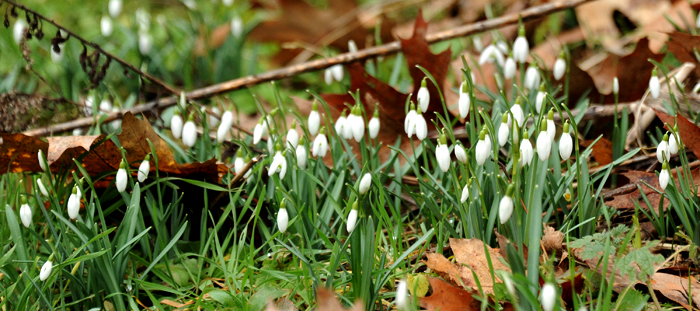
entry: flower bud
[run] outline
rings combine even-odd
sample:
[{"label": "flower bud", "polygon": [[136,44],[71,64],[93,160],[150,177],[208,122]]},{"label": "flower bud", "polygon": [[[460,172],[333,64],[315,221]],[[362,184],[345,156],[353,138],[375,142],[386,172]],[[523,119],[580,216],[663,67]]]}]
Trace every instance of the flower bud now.
[{"label": "flower bud", "polygon": [[408,136],[409,138],[413,135],[408,133],[414,133],[410,130],[413,128],[414,117],[416,116],[415,103],[411,102],[409,107],[409,111],[406,116],[404,122],[404,126],[405,132]]},{"label": "flower bud", "polygon": [[659,96],[660,88],[660,84],[659,79],[657,74],[657,70],[655,67],[652,71],[652,75],[649,82],[649,89],[651,94],[653,98],[657,99]]},{"label": "flower bud", "polygon": [[409,310],[408,305],[409,304],[408,297],[408,293],[407,282],[404,280],[400,280],[397,287],[396,292],[396,296],[395,300],[396,306],[398,310],[405,311]]},{"label": "flower bud", "polygon": [[286,208],[286,199],[283,199],[280,205],[280,209],[279,209],[277,217],[277,221],[278,227],[281,233],[285,233],[288,227],[288,214]]},{"label": "flower bud", "polygon": [[468,159],[467,156],[466,151],[461,143],[462,142],[456,142],[458,143],[454,145],[454,150],[455,156],[460,163],[466,164]]},{"label": "flower bud", "polygon": [[562,51],[559,55],[559,56],[556,60],[553,69],[553,75],[555,79],[555,80],[559,80],[562,78],[566,71],[566,64],[564,51]]},{"label": "flower bud", "polygon": [[369,122],[368,129],[369,127],[369,134],[371,139],[376,139],[378,135],[380,129],[380,125],[379,114],[378,109],[375,108],[373,115],[373,116]]},{"label": "flower bud", "polygon": [[362,114],[361,107],[358,105],[356,105],[353,110],[354,110],[353,117],[350,125],[352,129],[353,136],[356,142],[360,142],[364,136],[365,130],[365,123]]},{"label": "flower bud", "polygon": [[358,216],[358,202],[357,200],[353,203],[352,208],[348,216],[346,228],[349,234],[353,231],[356,225]]},{"label": "flower bud", "polygon": [[503,69],[503,74],[505,79],[509,80],[513,78],[514,78],[517,67],[515,60],[510,55],[506,60]]},{"label": "flower bud", "polygon": [[233,116],[232,112],[227,110],[228,111],[225,111],[221,117],[221,121],[219,125],[219,127],[217,131],[217,141],[220,145],[225,139],[226,135],[232,126],[233,124]]},{"label": "flower bud", "polygon": [[297,164],[299,168],[303,169],[307,166],[306,165],[308,158],[308,154],[306,148],[305,141],[305,137],[302,136],[300,142],[296,148],[296,153],[295,151],[296,156]]},{"label": "flower bud", "polygon": [[115,18],[121,13],[122,9],[122,0],[110,0],[108,6],[109,15]]},{"label": "flower bud", "polygon": [[468,184],[466,185],[465,185],[462,191],[460,201],[462,202],[460,203],[465,203],[469,197],[469,184]]},{"label": "flower bud", "polygon": [[540,113],[543,104],[547,94],[545,86],[545,84],[541,82],[539,91],[536,97],[535,106],[537,113]]},{"label": "flower bud", "polygon": [[150,170],[150,153],[146,155],[146,156],[142,162],[139,167],[138,174],[138,181],[140,182],[144,182],[147,178],[149,174]]},{"label": "flower bud", "polygon": [[[674,155],[678,153],[679,149],[679,143],[678,143],[676,135],[674,133],[670,133],[669,138],[668,148],[671,155]],[[677,134],[677,127],[675,130]]]},{"label": "flower bud", "polygon": [[617,77],[614,77],[613,82],[613,93],[615,94],[619,94],[619,81]]},{"label": "flower bud", "polygon": [[554,114],[554,110],[553,108],[548,112],[547,121],[547,134],[550,139],[551,142],[555,142],[554,141],[556,134],[556,128],[555,124],[553,120]]},{"label": "flower bud", "polygon": [[515,41],[513,45],[513,59],[518,62],[522,63],[526,62],[529,54],[529,45],[527,40],[525,37],[525,32],[524,27],[521,22],[519,29],[519,34]]},{"label": "flower bud", "polygon": [[178,111],[176,110],[179,108],[175,108],[175,111],[171,119],[170,124],[172,134],[175,139],[180,139],[182,134],[183,126],[183,120]]},{"label": "flower bud", "polygon": [[23,224],[26,228],[29,228],[32,222],[32,211],[28,203],[27,204],[27,200],[26,196],[22,195],[20,197],[21,202],[21,206],[19,211],[19,215],[21,220]]},{"label": "flower bud", "polygon": [[547,133],[547,123],[542,121],[541,126],[541,130],[537,138],[537,143],[536,141],[538,155],[541,161],[546,161],[549,157],[551,149],[551,145],[552,141]]},{"label": "flower bud", "polygon": [[661,141],[657,147],[656,156],[657,154],[657,159],[661,164],[670,160],[671,154],[669,148],[669,138],[668,134],[665,134],[662,141]]},{"label": "flower bud", "polygon": [[427,78],[423,78],[421,82],[421,86],[417,94],[417,98],[418,104],[421,110],[421,112],[426,112],[428,108],[430,101],[430,94],[427,88],[427,81],[426,83]]},{"label": "flower bud", "polygon": [[544,311],[553,311],[556,304],[557,296],[557,291],[555,285],[550,282],[546,282],[543,286],[541,290],[540,300],[542,307]]},{"label": "flower bud", "polygon": [[322,127],[318,136],[315,138],[312,149],[312,155],[315,157],[325,157],[326,153],[328,149],[328,142],[327,138],[325,134],[325,127]]},{"label": "flower bud", "polygon": [[70,219],[75,220],[79,214],[81,195],[78,194],[79,191],[77,185],[74,185],[72,192],[69,197],[67,205],[67,211]]},{"label": "flower bud", "polygon": [[102,16],[100,23],[102,36],[104,37],[108,37],[112,34],[113,28],[112,21],[110,17],[106,15]]},{"label": "flower bud", "polygon": [[570,134],[569,133],[569,124],[568,119],[563,127],[563,131],[560,139],[559,146],[559,151],[561,159],[564,160],[568,159],[571,155],[573,148],[573,142]]},{"label": "flower bud", "polygon": [[514,185],[510,184],[507,189],[506,194],[501,200],[499,204],[499,214],[500,224],[504,224],[508,221],[512,214],[513,210],[513,203]]},{"label": "flower bud", "polygon": [[315,100],[312,104],[312,109],[309,115],[308,120],[308,128],[309,132],[312,136],[317,134],[320,126],[320,116],[318,110],[318,104]]},{"label": "flower bud", "polygon": [[530,164],[534,155],[534,151],[531,143],[528,137],[528,132],[524,130],[523,138],[520,144],[520,149],[519,147],[520,155],[520,161],[521,167],[523,167]]},{"label": "flower bud", "polygon": [[344,109],[336,121],[334,126],[336,134],[339,136],[342,136],[344,132],[344,128],[347,122],[346,113]]},{"label": "flower bud", "polygon": [[462,118],[466,118],[469,112],[470,106],[470,102],[471,100],[467,83],[465,76],[465,80],[461,84],[459,97],[458,106],[461,119]]},{"label": "flower bud", "polygon": [[372,181],[372,175],[369,173],[365,173],[362,178],[359,185],[359,193],[361,194],[365,194],[369,189],[371,185]]},{"label": "flower bud", "polygon": [[46,187],[45,186],[40,178],[37,179],[37,184],[40,191],[43,196],[48,197],[49,195],[49,194]]},{"label": "flower bud", "polygon": [[49,260],[44,263],[40,271],[40,279],[41,281],[45,281],[50,275],[52,271],[53,265],[53,263],[50,258]]},{"label": "flower bud", "polygon": [[507,143],[509,135],[509,127],[507,123],[508,118],[508,114],[506,113],[504,114],[503,115],[502,122],[499,128],[498,137],[498,142],[501,147],[502,147]]},{"label": "flower bud", "polygon": [[125,191],[127,184],[127,179],[126,164],[124,160],[122,159],[121,163],[116,175],[116,185],[117,189],[120,193]]},{"label": "flower bud", "polygon": [[288,131],[286,136],[287,148],[294,150],[297,146],[299,141],[299,136],[297,131],[296,130],[296,121],[293,121],[291,127]]},{"label": "flower bud", "polygon": [[47,171],[47,170],[49,166],[47,163],[46,158],[45,158],[42,150],[40,149],[37,154],[38,159],[39,163],[40,166],[43,171]]},{"label": "flower bud", "polygon": [[490,148],[488,148],[487,144],[485,141],[486,134],[484,130],[482,130],[479,136],[479,140],[476,146],[475,151],[476,160],[479,165],[483,165],[489,157],[490,155]]},{"label": "flower bud", "polygon": [[536,63],[531,63],[526,72],[524,87],[529,90],[533,90],[537,88],[539,86],[540,82],[540,74]]},{"label": "flower bud", "polygon": [[668,162],[664,162],[662,165],[662,169],[659,175],[659,184],[662,190],[665,190],[670,180],[670,175],[669,171]]},{"label": "flower bud", "polygon": [[193,115],[188,116],[188,120],[183,127],[182,140],[185,145],[191,148],[192,147],[196,144],[197,139],[197,135],[196,126],[193,120]]}]

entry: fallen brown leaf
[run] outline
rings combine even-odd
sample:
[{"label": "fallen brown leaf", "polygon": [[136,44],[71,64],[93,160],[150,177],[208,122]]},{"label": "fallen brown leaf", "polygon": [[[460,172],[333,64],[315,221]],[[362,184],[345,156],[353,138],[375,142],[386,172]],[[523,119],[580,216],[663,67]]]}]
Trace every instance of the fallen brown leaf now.
[{"label": "fallen brown leaf", "polygon": [[319,288],[316,293],[317,305],[314,311],[360,311],[364,310],[364,304],[359,300],[355,302],[353,307],[349,309],[344,308],[336,297],[334,292],[332,290],[325,288]]},{"label": "fallen brown leaf", "polygon": [[14,134],[0,133],[0,168],[2,168],[1,175],[10,172],[41,171],[37,156],[40,149],[46,156],[48,148],[48,143],[36,137],[27,136],[23,134]]},{"label": "fallen brown leaf", "polygon": [[[612,142],[604,137],[601,137],[592,147],[591,154],[601,167],[602,166],[612,163]],[[581,145],[586,148],[592,144],[596,140],[582,140]]]},{"label": "fallen brown leaf", "polygon": [[[666,124],[672,126],[675,124],[678,126],[678,132],[680,136],[682,143],[696,155],[696,157],[700,158],[700,128],[680,114],[677,115],[677,125],[674,117],[667,114],[656,109],[654,111],[659,118]],[[666,125],[667,130],[670,129]]]},{"label": "fallen brown leaf", "polygon": [[553,255],[562,254],[563,246],[562,246],[564,238],[564,234],[561,232],[550,226],[544,226],[544,234],[541,241],[545,251],[548,255],[552,255],[553,252],[557,252]]},{"label": "fallen brown leaf", "polygon": [[430,311],[455,311],[480,310],[481,302],[473,298],[474,292],[465,290],[454,286],[437,278],[428,277],[432,288],[432,294],[429,296],[420,298],[420,306]]}]

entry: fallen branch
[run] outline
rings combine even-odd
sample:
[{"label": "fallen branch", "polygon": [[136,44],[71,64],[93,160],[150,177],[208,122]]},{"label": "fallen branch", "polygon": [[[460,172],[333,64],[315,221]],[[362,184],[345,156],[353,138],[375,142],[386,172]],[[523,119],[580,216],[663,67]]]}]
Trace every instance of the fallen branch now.
[{"label": "fallen branch", "polygon": [[[252,86],[266,82],[273,81],[293,76],[303,73],[324,69],[339,64],[344,64],[396,53],[400,51],[401,47],[399,40],[390,43],[353,52],[344,53],[330,58],[320,59],[269,71],[258,75],[253,75],[224,82],[192,91],[186,94],[187,98],[191,100],[208,98],[220,94]],[[571,0],[544,4],[527,9],[517,14],[511,14],[432,34],[428,34],[426,39],[430,43],[434,43],[479,33],[517,23],[519,18],[528,20],[571,8],[594,0]],[[75,128],[91,126],[95,120],[91,117],[85,117],[68,122],[24,132],[24,134],[31,136],[44,136],[71,130]],[[154,101],[132,108],[106,114],[106,122],[119,118],[128,111],[136,114],[155,109],[163,109],[174,105],[178,102],[178,97],[169,97]]]}]

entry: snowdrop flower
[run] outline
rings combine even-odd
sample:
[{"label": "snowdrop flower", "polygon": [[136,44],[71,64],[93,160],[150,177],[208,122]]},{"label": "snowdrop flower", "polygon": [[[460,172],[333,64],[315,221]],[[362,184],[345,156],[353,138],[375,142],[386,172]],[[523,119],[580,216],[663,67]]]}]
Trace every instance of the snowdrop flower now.
[{"label": "snowdrop flower", "polygon": [[114,18],[115,18],[121,13],[122,9],[122,0],[110,0],[108,6],[108,10],[110,15]]},{"label": "snowdrop flower", "polygon": [[358,202],[356,199],[352,206],[352,208],[348,216],[346,227],[348,234],[352,233],[352,232],[356,226],[358,215]]},{"label": "snowdrop flower", "polygon": [[57,45],[59,49],[57,52],[54,48],[50,48],[50,50],[51,58],[54,63],[60,63],[63,57],[63,52],[65,44],[66,43],[61,43]]},{"label": "snowdrop flower", "polygon": [[514,185],[510,184],[507,188],[506,194],[501,200],[499,204],[499,219],[501,224],[505,224],[511,216],[513,211],[513,203]]},{"label": "snowdrop flower", "polygon": [[183,127],[182,140],[185,145],[191,148],[195,145],[197,139],[197,135],[196,126],[193,120],[193,115],[188,116],[188,120]]},{"label": "snowdrop flower", "polygon": [[21,206],[19,211],[19,215],[21,220],[23,224],[26,228],[29,228],[32,222],[32,211],[27,201],[27,200],[26,196],[22,195],[21,196]]},{"label": "snowdrop flower", "polygon": [[152,45],[153,41],[152,37],[147,31],[141,30],[140,30],[138,34],[138,43],[139,51],[140,51],[142,55],[148,55],[152,49]]},{"label": "snowdrop flower", "polygon": [[435,152],[436,158],[440,168],[444,173],[449,169],[451,160],[449,151],[446,140],[446,137],[444,133],[444,128],[442,133],[441,133],[439,138],[438,145]]},{"label": "snowdrop flower", "polygon": [[537,63],[532,62],[526,71],[524,87],[529,90],[533,90],[537,88],[539,86],[540,82],[540,75],[537,67]]},{"label": "snowdrop flower", "polygon": [[457,142],[454,146],[454,152],[455,156],[460,163],[466,164],[467,160],[467,156],[466,151],[461,142]]},{"label": "snowdrop flower", "polygon": [[217,141],[220,145],[225,139],[226,135],[233,124],[233,116],[231,111],[228,110],[223,113],[217,132]]},{"label": "snowdrop flower", "polygon": [[138,171],[138,181],[142,183],[146,180],[149,174],[150,170],[150,157],[151,157],[150,153],[146,155],[146,156],[140,165]]},{"label": "snowdrop flower", "polygon": [[498,40],[495,45],[498,50],[504,55],[506,55],[510,53],[508,44],[504,41],[502,40]]},{"label": "snowdrop flower", "polygon": [[480,37],[476,35],[472,37],[472,39],[473,45],[476,51],[480,53],[481,52],[483,51],[484,47]]},{"label": "snowdrop flower", "polygon": [[20,44],[21,41],[24,36],[26,30],[28,26],[27,22],[23,19],[22,18],[18,18],[15,23],[13,27],[13,37],[16,44]]},{"label": "snowdrop flower", "polygon": [[69,197],[67,205],[67,211],[70,218],[70,219],[74,220],[77,218],[79,211],[80,206],[81,194],[79,195],[80,190],[79,192],[77,185],[74,185],[71,195]]},{"label": "snowdrop flower", "polygon": [[406,311],[409,310],[408,305],[409,301],[408,300],[408,295],[407,282],[404,280],[400,280],[398,283],[397,289],[396,290],[396,294],[395,303],[398,310]]},{"label": "snowdrop flower", "polygon": [[[113,107],[112,103],[109,99],[105,98],[103,98],[100,103],[99,108],[100,110],[107,111],[111,111]],[[104,112],[99,112],[102,113]]]},{"label": "snowdrop flower", "polygon": [[311,136],[318,134],[320,123],[320,116],[318,110],[318,104],[315,100],[312,104],[312,109],[309,115],[308,120],[308,129]]},{"label": "snowdrop flower", "polygon": [[38,158],[39,164],[41,168],[43,171],[47,171],[48,167],[49,167],[45,157],[44,156],[43,151],[40,149],[38,152]]},{"label": "snowdrop flower", "polygon": [[525,37],[525,31],[524,27],[521,22],[519,26],[518,36],[515,41],[513,45],[513,59],[518,62],[522,63],[526,62],[529,54],[529,45],[527,40]]},{"label": "snowdrop flower", "polygon": [[508,120],[508,115],[509,114],[505,113],[503,115],[502,122],[499,128],[498,135],[498,142],[501,147],[505,145],[508,140],[509,134],[509,128],[507,120]]},{"label": "snowdrop flower", "polygon": [[354,40],[350,39],[348,42],[348,51],[352,53],[354,53],[358,51],[357,45],[356,44]]},{"label": "snowdrop flower", "polygon": [[306,166],[308,155],[306,148],[305,142],[305,138],[303,135],[296,149],[295,155],[296,155],[297,164],[299,168],[304,169]]},{"label": "snowdrop flower", "polygon": [[331,85],[333,82],[333,74],[330,67],[328,68],[326,68],[324,72],[324,80],[326,84],[327,85]]},{"label": "snowdrop flower", "polygon": [[465,203],[469,197],[469,184],[466,184],[463,189],[461,194],[461,198],[460,199],[461,203]]},{"label": "snowdrop flower", "polygon": [[553,75],[555,79],[555,80],[559,80],[562,78],[566,71],[566,66],[565,55],[564,51],[561,51],[558,58],[556,60],[553,69]]},{"label": "snowdrop flower", "polygon": [[670,180],[670,176],[668,162],[664,162],[662,165],[662,169],[659,175],[659,184],[662,190],[665,190]]},{"label": "snowdrop flower", "polygon": [[280,208],[278,212],[277,219],[277,221],[278,227],[281,233],[285,233],[288,227],[288,214],[286,208],[286,199],[283,199],[281,203],[280,204]]},{"label": "snowdrop flower", "polygon": [[344,132],[344,128],[346,123],[347,123],[346,112],[347,111],[343,110],[340,116],[336,121],[334,126],[336,134],[340,136],[342,136]]},{"label": "snowdrop flower", "polygon": [[365,173],[362,178],[359,185],[359,193],[362,195],[366,193],[369,189],[371,185],[372,181],[372,175],[369,173]]},{"label": "snowdrop flower", "polygon": [[559,153],[562,160],[568,159],[571,155],[573,147],[573,144],[571,136],[569,132],[569,128],[570,126],[568,120],[563,126],[563,130],[562,134],[560,138],[559,147]]},{"label": "snowdrop flower", "polygon": [[657,160],[662,163],[666,162],[671,159],[670,158],[671,154],[669,148],[669,138],[668,134],[665,134],[662,141],[657,147],[656,156],[657,154]]},{"label": "snowdrop flower", "polygon": [[353,138],[353,128],[352,124],[356,123],[355,122],[356,115],[354,113],[355,108],[353,107],[352,107],[344,123],[342,130],[342,137],[348,140]]},{"label": "snowdrop flower", "polygon": [[509,55],[505,62],[503,70],[504,78],[508,80],[512,79],[515,75],[516,69],[516,63],[512,56],[510,55]]},{"label": "snowdrop flower", "polygon": [[[411,102],[409,107],[409,111],[406,116],[404,122],[404,126],[405,132],[408,136],[409,131],[409,127],[410,128],[413,121],[413,119],[416,115],[417,114],[415,110],[415,103]],[[409,137],[411,136],[410,134]]]},{"label": "snowdrop flower", "polygon": [[37,179],[37,184],[40,191],[43,196],[48,197],[49,195],[49,194],[46,187],[45,186],[40,178]]},{"label": "snowdrop flower", "polygon": [[243,21],[240,16],[237,15],[232,18],[231,23],[231,33],[235,38],[239,38],[242,34],[244,29]]},{"label": "snowdrop flower", "polygon": [[489,149],[485,140],[486,135],[486,131],[482,130],[479,135],[479,140],[477,143],[475,151],[476,160],[479,165],[483,165],[489,157],[490,155],[490,147]]},{"label": "snowdrop flower", "polygon": [[421,82],[421,86],[417,94],[417,101],[422,113],[426,112],[429,106],[430,100],[430,94],[427,88],[427,78],[423,78]]},{"label": "snowdrop flower", "polygon": [[179,113],[177,108],[176,108],[170,122],[171,131],[174,138],[179,140],[182,134],[183,126],[183,120]]},{"label": "snowdrop flower", "polygon": [[548,126],[546,122],[541,122],[541,130],[538,136],[536,144],[537,150],[538,155],[541,161],[546,161],[549,157],[551,149],[551,145],[552,141],[547,133]]},{"label": "snowdrop flower", "polygon": [[549,136],[551,142],[555,142],[554,141],[556,134],[556,128],[555,124],[553,120],[554,113],[554,109],[552,107],[548,113],[547,120],[547,130],[548,138]]},{"label": "snowdrop flower", "polygon": [[550,282],[546,282],[543,286],[541,290],[540,300],[542,307],[544,311],[553,311],[556,303],[557,295],[557,291],[555,285]]},{"label": "snowdrop flower", "polygon": [[185,91],[181,91],[179,103],[180,108],[184,111],[186,111],[187,106],[187,102],[186,93]]},{"label": "snowdrop flower", "polygon": [[360,142],[363,139],[365,131],[365,123],[363,118],[361,109],[360,105],[356,105],[353,109],[353,117],[350,122],[349,126],[351,127],[353,136],[356,142]]},{"label": "snowdrop flower", "polygon": [[567,188],[564,194],[564,198],[567,202],[571,202],[571,199],[572,197],[570,188]]},{"label": "snowdrop flower", "polygon": [[104,37],[109,37],[112,33],[113,30],[112,21],[110,17],[106,15],[103,15],[101,19],[100,26],[101,24],[101,32]]},{"label": "snowdrop flower", "polygon": [[116,175],[116,185],[117,189],[120,193],[125,191],[127,184],[127,179],[126,164],[124,160],[122,159],[120,163],[119,168]]},{"label": "snowdrop flower", "polygon": [[508,120],[507,122],[509,127],[510,127],[512,123],[511,116],[516,120],[516,124],[518,128],[522,128],[524,124],[525,117],[524,112],[521,105],[521,97],[517,97],[515,103],[510,109],[510,114],[508,114]]},{"label": "snowdrop flower", "polygon": [[344,73],[344,69],[342,65],[340,64],[338,64],[331,67],[330,67],[332,74],[333,77],[336,81],[341,82],[343,79]]},{"label": "snowdrop flower", "polygon": [[[670,154],[673,155],[677,154],[679,150],[679,143],[680,139],[676,140],[676,136],[672,131],[669,136],[669,140],[668,147]],[[674,128],[674,132],[678,134],[678,128],[676,125]]]},{"label": "snowdrop flower", "polygon": [[485,138],[484,140],[486,144],[486,146],[489,151],[489,153],[492,149],[493,145],[492,146],[492,141],[490,137],[489,133],[487,129],[485,129]]},{"label": "snowdrop flower", "polygon": [[260,118],[253,131],[253,144],[258,144],[261,140],[266,131],[267,127],[263,126],[264,120],[264,118]]},{"label": "snowdrop flower", "polygon": [[325,127],[322,127],[318,136],[315,138],[312,149],[312,155],[315,157],[323,157],[325,156],[328,149],[328,142],[327,138],[325,134]]},{"label": "snowdrop flower", "polygon": [[222,0],[222,3],[226,6],[231,6],[234,2],[234,0]]},{"label": "snowdrop flower", "polygon": [[414,132],[415,132],[416,136],[420,141],[424,140],[427,136],[427,124],[422,114],[423,113],[416,113],[416,114],[413,118],[413,125],[409,130],[409,139]]},{"label": "snowdrop flower", "polygon": [[274,174],[279,172],[279,179],[283,179],[286,174],[287,166],[286,158],[283,154],[281,147],[278,142],[275,147],[276,151],[272,162],[268,171],[268,176],[270,177]]},{"label": "snowdrop flower", "polygon": [[467,116],[469,112],[470,106],[470,100],[471,100],[469,91],[466,79],[462,82],[460,89],[458,105],[460,116],[461,118],[465,119]]},{"label": "snowdrop flower", "polygon": [[150,23],[151,17],[149,13],[145,10],[141,8],[140,8],[135,11],[136,20],[139,25],[139,29],[143,31],[146,31],[150,29]]},{"label": "snowdrop flower", "polygon": [[523,138],[520,144],[520,161],[521,167],[523,167],[530,164],[533,158],[534,154],[533,148],[531,143],[529,139],[527,130],[525,130],[523,134]]},{"label": "snowdrop flower", "polygon": [[380,124],[378,108],[375,108],[373,115],[373,116],[370,120],[368,125],[369,133],[371,139],[376,139],[378,135],[380,128]]},{"label": "snowdrop flower", "polygon": [[479,60],[479,65],[483,65],[488,62],[489,63],[497,62],[499,66],[504,66],[504,62],[505,62],[503,54],[494,44],[490,44],[481,52]]},{"label": "snowdrop flower", "polygon": [[243,158],[243,153],[242,149],[238,149],[236,154],[236,158],[234,160],[234,170],[235,174],[239,174],[243,169],[245,165],[245,162]]},{"label": "snowdrop flower", "polygon": [[614,77],[613,82],[613,92],[615,95],[619,94],[619,81],[617,77]]},{"label": "snowdrop flower", "polygon": [[288,131],[286,136],[287,148],[294,150],[297,146],[299,142],[299,136],[297,131],[296,130],[296,120],[292,121],[291,127]]},{"label": "snowdrop flower", "polygon": [[40,279],[41,281],[45,281],[50,275],[52,271],[53,265],[53,261],[52,263],[53,258],[53,254],[52,254],[49,259],[49,260],[44,263],[40,271]]},{"label": "snowdrop flower", "polygon": [[656,68],[652,69],[652,74],[649,83],[649,89],[651,94],[653,98],[657,99],[659,96],[660,88],[660,84]]},{"label": "snowdrop flower", "polygon": [[537,94],[535,104],[536,112],[539,114],[542,108],[542,106],[547,94],[546,90],[545,85],[546,84],[542,83],[540,85],[539,91]]}]

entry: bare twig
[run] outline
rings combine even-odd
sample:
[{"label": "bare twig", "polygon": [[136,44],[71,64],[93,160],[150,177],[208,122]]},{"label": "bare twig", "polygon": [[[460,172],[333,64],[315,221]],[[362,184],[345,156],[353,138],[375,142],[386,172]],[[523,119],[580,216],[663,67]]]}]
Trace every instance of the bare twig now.
[{"label": "bare twig", "polygon": [[[401,50],[400,41],[395,41],[390,43],[354,52],[345,53],[325,59],[320,59],[269,71],[258,75],[253,75],[228,81],[191,91],[185,95],[189,100],[208,98],[220,94],[267,82],[281,79],[308,72],[324,69],[339,64],[344,64],[396,53]],[[532,19],[542,16],[571,8],[594,0],[571,0],[544,4],[527,9],[517,14],[511,14],[428,35],[426,39],[430,43],[434,43],[474,34],[517,23],[519,18],[526,20]],[[82,118],[68,122],[24,132],[28,136],[44,136],[71,130],[78,127],[86,127],[93,124],[93,118]],[[177,104],[177,98],[169,97],[132,108],[106,114],[108,121],[119,118],[127,111],[137,114],[153,109],[162,109]]]}]

